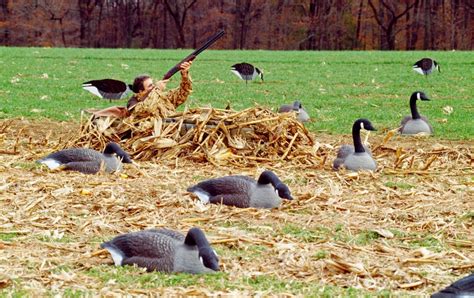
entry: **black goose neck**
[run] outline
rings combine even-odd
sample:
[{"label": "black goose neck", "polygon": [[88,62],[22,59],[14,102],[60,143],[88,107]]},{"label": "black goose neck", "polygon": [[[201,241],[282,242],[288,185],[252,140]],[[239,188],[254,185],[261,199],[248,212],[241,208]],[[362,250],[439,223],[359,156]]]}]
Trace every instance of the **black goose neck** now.
[{"label": "black goose neck", "polygon": [[353,126],[352,131],[353,140],[355,152],[357,153],[361,153],[365,152],[365,150],[362,144],[360,134],[361,126],[361,122],[357,121],[356,121]]},{"label": "black goose neck", "polygon": [[199,248],[211,247],[207,239],[201,229],[197,228],[191,228],[188,232],[185,239],[184,243],[187,245],[193,246],[195,245]]},{"label": "black goose neck", "polygon": [[271,183],[275,188],[280,184],[282,183],[280,179],[271,171],[267,171],[269,170],[265,171],[260,175],[260,176],[258,180],[258,184],[269,184]]},{"label": "black goose neck", "polygon": [[412,119],[420,119],[420,115],[417,109],[416,100],[417,102],[417,93],[414,93],[410,98],[410,106],[412,117]]}]

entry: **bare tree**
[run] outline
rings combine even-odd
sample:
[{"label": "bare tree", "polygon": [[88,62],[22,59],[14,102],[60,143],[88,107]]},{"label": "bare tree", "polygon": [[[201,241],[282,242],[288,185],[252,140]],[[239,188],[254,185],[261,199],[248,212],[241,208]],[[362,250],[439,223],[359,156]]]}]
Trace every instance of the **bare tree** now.
[{"label": "bare tree", "polygon": [[[379,26],[384,34],[382,38],[386,40],[381,45],[381,50],[394,50],[395,48],[396,26],[400,18],[404,16],[411,9],[417,4],[419,0],[415,0],[410,4],[403,8],[402,12],[397,12],[398,8],[398,2],[389,1],[383,0],[378,0],[380,4],[380,8],[378,11],[374,4],[374,0],[368,0],[368,3],[373,12],[373,16]],[[387,18],[382,16],[387,15]]]},{"label": "bare tree", "polygon": [[165,5],[168,11],[172,17],[175,24],[178,35],[176,36],[177,47],[181,48],[185,47],[185,38],[184,27],[189,9],[193,7],[196,4],[197,0],[164,0]]},{"label": "bare tree", "polygon": [[89,46],[91,41],[90,34],[91,36],[91,20],[93,16],[92,14],[97,5],[99,1],[97,0],[78,0],[78,6],[80,21],[80,46]]},{"label": "bare tree", "polygon": [[10,33],[8,28],[10,12],[9,7],[9,0],[0,0],[0,28],[3,32],[4,33],[0,33],[0,44],[8,45],[9,43],[9,37]]}]

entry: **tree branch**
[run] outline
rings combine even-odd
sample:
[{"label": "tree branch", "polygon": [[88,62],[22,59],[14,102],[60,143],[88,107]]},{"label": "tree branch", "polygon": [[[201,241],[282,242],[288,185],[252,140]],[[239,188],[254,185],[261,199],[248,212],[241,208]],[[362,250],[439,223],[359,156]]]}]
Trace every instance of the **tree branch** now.
[{"label": "tree branch", "polygon": [[400,14],[395,17],[396,20],[397,18],[397,20],[403,16],[412,8],[417,4],[419,0],[415,0],[412,4],[407,7],[406,8],[405,10],[400,13]]},{"label": "tree branch", "polygon": [[368,0],[368,3],[371,8],[373,12],[374,17],[378,25],[385,31],[387,31],[387,29],[379,18],[377,14],[377,11],[375,7],[372,2],[372,0]]}]

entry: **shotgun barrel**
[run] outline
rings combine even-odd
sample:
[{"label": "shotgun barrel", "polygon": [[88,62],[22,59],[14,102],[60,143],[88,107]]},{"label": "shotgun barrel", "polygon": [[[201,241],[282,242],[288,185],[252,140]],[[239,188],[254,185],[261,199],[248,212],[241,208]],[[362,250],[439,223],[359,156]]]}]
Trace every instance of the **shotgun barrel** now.
[{"label": "shotgun barrel", "polygon": [[224,35],[224,30],[221,30],[214,35],[203,45],[199,48],[197,49],[187,56],[173,67],[164,75],[163,80],[169,79],[171,77],[177,72],[179,71],[181,63],[186,62],[188,62],[194,60],[198,54],[199,54],[208,48]]}]

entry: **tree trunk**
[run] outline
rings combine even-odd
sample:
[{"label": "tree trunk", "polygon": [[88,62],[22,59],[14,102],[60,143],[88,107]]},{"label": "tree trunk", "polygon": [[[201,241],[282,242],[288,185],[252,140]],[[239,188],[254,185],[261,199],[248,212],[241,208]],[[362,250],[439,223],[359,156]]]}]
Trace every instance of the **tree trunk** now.
[{"label": "tree trunk", "polygon": [[357,48],[360,43],[360,38],[361,24],[361,20],[363,8],[364,0],[360,0],[359,7],[357,15],[357,19],[356,32],[355,40],[353,45],[353,49]]},{"label": "tree trunk", "polygon": [[4,22],[5,26],[2,33],[0,33],[0,44],[3,45],[9,45],[10,39],[10,26],[9,21],[10,13],[11,13],[8,7],[9,7],[9,0],[0,0],[0,23]]},{"label": "tree trunk", "polygon": [[424,0],[424,5],[423,9],[424,9],[423,13],[424,33],[423,46],[423,50],[427,50],[430,49],[431,35],[431,20],[430,9],[431,1],[429,0]]}]

